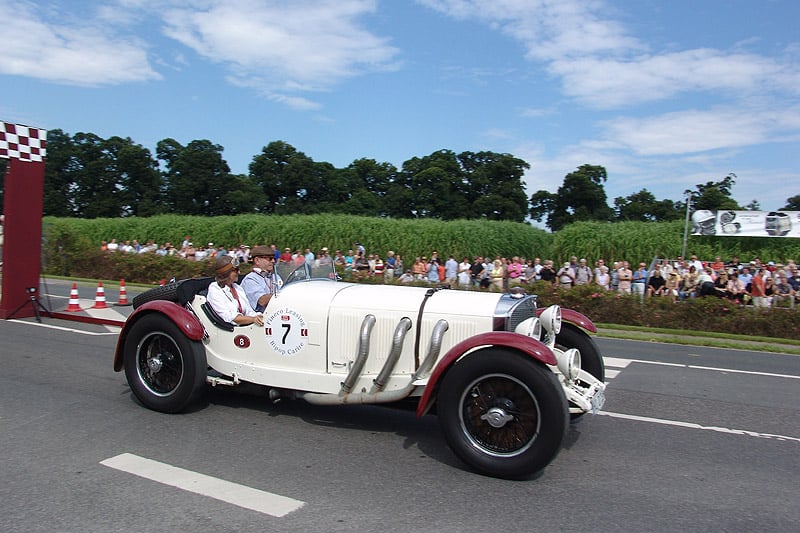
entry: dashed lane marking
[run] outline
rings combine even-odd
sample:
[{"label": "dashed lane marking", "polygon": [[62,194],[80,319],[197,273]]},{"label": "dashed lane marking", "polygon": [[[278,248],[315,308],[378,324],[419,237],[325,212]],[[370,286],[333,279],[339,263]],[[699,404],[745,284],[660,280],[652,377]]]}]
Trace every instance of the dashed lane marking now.
[{"label": "dashed lane marking", "polygon": [[264,514],[276,517],[282,517],[302,507],[305,502],[223,480],[128,453],[124,453],[100,462],[102,465],[156,482],[215,499]]},{"label": "dashed lane marking", "polygon": [[791,436],[763,433],[746,430],[713,426],[704,426],[700,424],[633,415],[603,411],[597,411],[598,415],[637,421],[695,429],[753,437],[783,441],[791,441],[796,443],[800,443],[800,438]]},{"label": "dashed lane marking", "polygon": [[[638,363],[661,366],[665,366],[726,373],[731,373],[770,377],[776,377],[790,379],[800,379],[800,375],[763,372],[734,369],[675,363],[670,363],[654,361],[604,357],[604,361],[605,365],[617,368],[626,368],[631,363]],[[610,377],[616,376],[619,372],[618,370],[617,373]]]}]

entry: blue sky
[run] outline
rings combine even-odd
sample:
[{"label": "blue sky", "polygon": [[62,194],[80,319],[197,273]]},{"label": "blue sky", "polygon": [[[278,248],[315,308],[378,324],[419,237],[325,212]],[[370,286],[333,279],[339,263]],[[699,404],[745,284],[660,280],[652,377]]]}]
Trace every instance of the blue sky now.
[{"label": "blue sky", "polygon": [[647,188],[659,199],[682,200],[683,190],[736,173],[733,197],[743,206],[756,199],[764,210],[781,208],[789,197],[800,194],[800,6],[796,0],[357,0],[216,1],[182,0],[0,1],[5,50],[0,59],[0,120],[68,132],[127,137],[153,150],[159,140],[170,137],[184,143],[203,138],[224,146],[224,157],[234,173],[246,173],[252,159],[271,141],[284,140],[313,159],[342,167],[363,156],[400,167],[405,160],[441,150],[509,152],[531,164],[525,178],[528,195],[542,189],[556,191],[567,174],[583,164],[603,165],[609,173],[605,187],[609,201]]}]

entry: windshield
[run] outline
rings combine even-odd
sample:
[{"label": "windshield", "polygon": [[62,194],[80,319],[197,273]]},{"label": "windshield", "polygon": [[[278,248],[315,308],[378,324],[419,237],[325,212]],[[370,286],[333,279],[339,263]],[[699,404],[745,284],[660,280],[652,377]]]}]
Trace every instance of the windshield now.
[{"label": "windshield", "polygon": [[299,264],[295,262],[279,262],[275,264],[275,272],[281,286],[299,281],[306,281],[314,279],[333,281],[337,280],[336,272],[332,263],[320,264],[317,261],[310,263],[303,262]]}]

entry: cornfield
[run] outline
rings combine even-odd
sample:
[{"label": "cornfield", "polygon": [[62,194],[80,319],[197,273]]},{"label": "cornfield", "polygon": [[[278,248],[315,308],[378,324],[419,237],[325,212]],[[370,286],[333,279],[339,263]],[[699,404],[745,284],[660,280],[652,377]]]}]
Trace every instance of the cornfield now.
[{"label": "cornfield", "polygon": [[[274,243],[282,248],[319,250],[324,247],[345,252],[361,241],[369,253],[385,254],[391,250],[409,260],[418,255],[428,255],[435,250],[442,257],[506,256],[537,257],[561,262],[574,255],[585,258],[592,264],[596,259],[642,261],[657,257],[676,257],[681,254],[684,228],[682,222],[647,223],[643,222],[606,223],[579,221],[553,234],[522,223],[480,220],[443,221],[432,219],[389,219],[327,214],[283,216],[251,215],[208,217],[165,215],[150,218],[84,219],[45,217],[44,222],[44,255],[54,259],[99,249],[100,243],[115,238],[119,242],[136,239],[143,244],[149,240],[162,244],[168,242],[177,247],[188,234],[196,246],[212,242],[230,248],[243,244],[253,245]],[[743,262],[758,257],[765,261],[785,262],[789,259],[800,260],[800,240],[787,238],[723,237],[689,236],[687,253],[708,261],[719,255],[726,261],[737,255]]]}]

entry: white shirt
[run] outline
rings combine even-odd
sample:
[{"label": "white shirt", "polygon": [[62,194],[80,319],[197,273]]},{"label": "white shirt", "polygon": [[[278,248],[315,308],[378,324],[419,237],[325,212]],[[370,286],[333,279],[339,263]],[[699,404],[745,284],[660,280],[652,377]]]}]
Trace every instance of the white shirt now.
[{"label": "white shirt", "polygon": [[211,282],[208,289],[207,300],[212,307],[223,320],[235,325],[234,319],[240,314],[247,316],[256,316],[257,314],[250,305],[247,300],[245,291],[237,284],[232,284],[238,296],[233,296],[230,286],[221,287],[216,280]]}]

